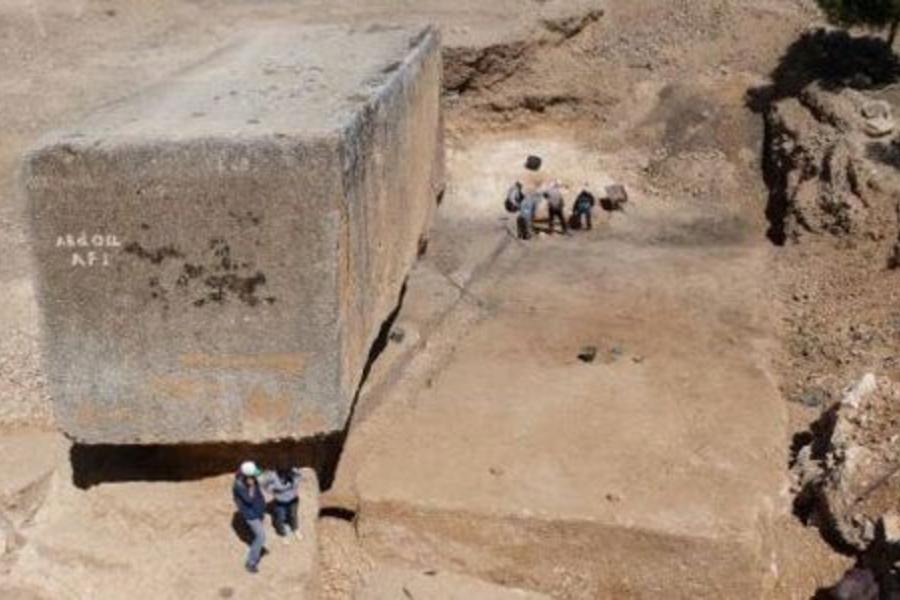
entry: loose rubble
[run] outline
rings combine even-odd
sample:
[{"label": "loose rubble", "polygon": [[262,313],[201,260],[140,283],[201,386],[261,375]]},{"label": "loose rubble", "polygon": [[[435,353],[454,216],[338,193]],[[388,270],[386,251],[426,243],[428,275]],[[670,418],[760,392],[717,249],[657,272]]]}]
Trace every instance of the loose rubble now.
[{"label": "loose rubble", "polygon": [[900,586],[900,563],[883,564],[885,557],[897,555],[900,559],[900,385],[888,378],[868,373],[847,389],[841,401],[833,406],[813,425],[808,443],[799,449],[794,460],[793,474],[800,512],[808,512],[808,521],[819,526],[825,536],[836,544],[858,554],[879,576],[882,586]]},{"label": "loose rubble", "polygon": [[[827,234],[874,239],[896,238],[897,226],[895,190],[898,184],[890,166],[897,163],[897,146],[894,134],[896,125],[887,91],[873,88],[875,82],[863,74],[858,64],[852,69],[857,76],[844,81],[815,80],[796,92],[770,103],[766,111],[766,136],[764,165],[771,195],[770,212],[775,238],[797,241],[809,234]],[[829,42],[820,41],[816,51],[838,62],[854,52],[829,47]],[[892,80],[885,74],[877,79],[881,86]],[[820,32],[819,38],[827,38],[832,34]],[[848,69],[839,65],[834,70]],[[854,87],[871,88],[863,91]],[[848,39],[847,44],[858,43]]]},{"label": "loose rubble", "polygon": [[864,236],[882,238],[897,231],[896,200],[885,192],[886,184],[872,158],[889,154],[893,151],[887,136],[894,131],[894,122],[889,105],[851,88],[833,90],[814,82],[801,91],[799,95],[776,102],[767,115],[768,141],[766,163],[771,192],[784,211],[782,227],[785,239],[797,241],[807,234],[827,233],[840,236]]}]

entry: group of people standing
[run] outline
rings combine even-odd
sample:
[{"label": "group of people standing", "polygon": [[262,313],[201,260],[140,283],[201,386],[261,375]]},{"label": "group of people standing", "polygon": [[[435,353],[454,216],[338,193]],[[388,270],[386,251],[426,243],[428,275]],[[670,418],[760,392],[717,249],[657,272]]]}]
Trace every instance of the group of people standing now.
[{"label": "group of people standing", "polygon": [[534,222],[539,208],[542,202],[547,202],[549,221],[549,233],[553,233],[558,220],[562,233],[569,234],[569,229],[592,228],[592,211],[597,201],[596,197],[589,191],[586,183],[574,201],[570,218],[566,220],[564,193],[567,189],[557,180],[553,180],[546,184],[538,174],[541,163],[539,157],[531,156],[526,160],[525,167],[530,173],[525,184],[517,180],[508,190],[504,204],[507,211],[516,214],[518,235],[519,239],[530,239],[534,233]]},{"label": "group of people standing", "polygon": [[272,497],[272,512],[275,531],[287,543],[291,536],[302,538],[298,525],[299,487],[302,476],[299,469],[291,467],[280,468],[263,472],[253,461],[243,462],[235,476],[233,488],[233,496],[238,512],[253,536],[244,567],[251,573],[258,573],[258,566],[265,548],[266,540],[264,521],[268,506],[266,492]]}]

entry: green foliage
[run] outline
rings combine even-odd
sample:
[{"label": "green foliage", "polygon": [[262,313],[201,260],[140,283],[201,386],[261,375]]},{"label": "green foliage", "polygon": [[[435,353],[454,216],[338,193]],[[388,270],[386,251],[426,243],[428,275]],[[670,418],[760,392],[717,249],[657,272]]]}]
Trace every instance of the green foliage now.
[{"label": "green foliage", "polygon": [[894,25],[900,18],[900,0],[817,0],[818,4],[832,22],[846,26],[861,25],[871,27],[885,27]]}]

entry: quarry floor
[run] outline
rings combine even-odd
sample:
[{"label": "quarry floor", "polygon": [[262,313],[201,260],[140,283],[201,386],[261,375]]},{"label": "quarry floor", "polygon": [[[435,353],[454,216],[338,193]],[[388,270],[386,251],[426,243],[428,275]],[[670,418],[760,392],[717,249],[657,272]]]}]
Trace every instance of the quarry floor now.
[{"label": "quarry floor", "polygon": [[[273,596],[286,586],[326,598],[402,598],[401,591],[422,588],[422,597],[683,598],[806,598],[841,569],[814,531],[801,529],[790,515],[786,476],[788,415],[769,367],[779,309],[768,293],[767,267],[775,250],[732,216],[678,206],[636,190],[625,212],[596,214],[594,230],[518,241],[499,201],[508,182],[519,176],[524,154],[540,153],[551,176],[597,188],[625,170],[617,156],[583,144],[572,132],[540,130],[525,135],[487,134],[467,143],[453,142],[449,156],[450,179],[426,255],[412,273],[393,331],[399,333],[380,355],[362,391],[332,489],[319,500],[327,515],[356,513],[352,523],[328,515],[317,521],[314,491],[306,487],[303,541],[284,546],[272,536],[262,579],[251,579],[239,570],[244,546],[233,529],[228,475],[164,482],[140,481],[140,474],[82,489],[73,486],[69,445],[56,433],[5,433],[0,464],[22,474],[9,483],[5,502],[24,506],[0,591],[21,598],[214,597]],[[584,345],[598,348],[591,364],[577,358]]]},{"label": "quarry floor", "polygon": [[[0,310],[0,424],[0,503],[16,534],[0,519],[6,553],[0,561],[0,598],[229,598],[281,596],[286,590],[327,599],[419,599],[764,597],[805,600],[838,577],[849,563],[791,515],[786,472],[791,433],[810,415],[783,400],[773,368],[783,308],[774,267],[780,252],[765,239],[765,192],[759,172],[760,119],[744,107],[744,93],[773,66],[782,50],[811,19],[806,0],[734,1],[535,2],[549,11],[605,4],[608,21],[570,38],[534,41],[534,18],[518,0],[402,3],[313,2],[307,4],[173,0],[57,3],[0,0],[0,113],[0,254],[0,281],[8,295]],[[438,20],[450,46],[509,44],[466,91],[448,91],[449,183],[425,256],[412,273],[394,331],[362,390],[333,488],[318,500],[324,515],[316,520],[313,489],[306,488],[305,541],[285,546],[273,540],[260,578],[251,578],[240,569],[244,547],[233,529],[229,473],[167,481],[141,480],[140,473],[84,489],[74,486],[70,445],[54,430],[44,402],[23,210],[13,192],[16,160],[38,134],[193,63],[245,24],[285,19]],[[598,214],[594,231],[518,242],[500,200],[529,152],[544,156],[549,172],[575,187],[622,181],[633,194],[625,213]],[[576,355],[588,344],[599,350],[593,364],[582,363]],[[517,51],[531,61],[516,67]]]},{"label": "quarry floor", "polygon": [[[601,213],[592,231],[545,235],[524,243],[512,237],[513,221],[496,209],[508,181],[517,178],[524,148],[545,158],[550,176],[595,187],[627,169],[620,158],[580,143],[571,131],[524,136],[491,135],[451,152],[451,184],[427,257],[414,271],[395,327],[404,337],[385,351],[362,394],[332,490],[322,501],[358,510],[355,535],[372,558],[414,566],[458,570],[492,581],[543,591],[553,598],[660,597],[808,597],[840,564],[821,542],[792,522],[784,470],[789,416],[770,367],[780,306],[770,297],[768,268],[776,251],[732,215],[672,206],[663,199],[638,194],[623,213]],[[595,346],[599,353],[591,364],[577,358],[584,346]],[[798,564],[799,555],[823,570]]]}]

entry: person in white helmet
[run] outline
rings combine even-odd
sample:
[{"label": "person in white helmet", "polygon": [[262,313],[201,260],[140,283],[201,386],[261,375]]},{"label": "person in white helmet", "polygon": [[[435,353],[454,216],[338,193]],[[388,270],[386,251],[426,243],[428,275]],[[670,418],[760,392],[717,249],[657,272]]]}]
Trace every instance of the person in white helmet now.
[{"label": "person in white helmet", "polygon": [[264,523],[266,508],[266,500],[264,496],[258,479],[262,472],[253,461],[244,461],[236,474],[233,489],[233,497],[238,510],[254,537],[249,549],[245,565],[248,572],[254,573],[258,572],[258,567],[266,542]]}]

